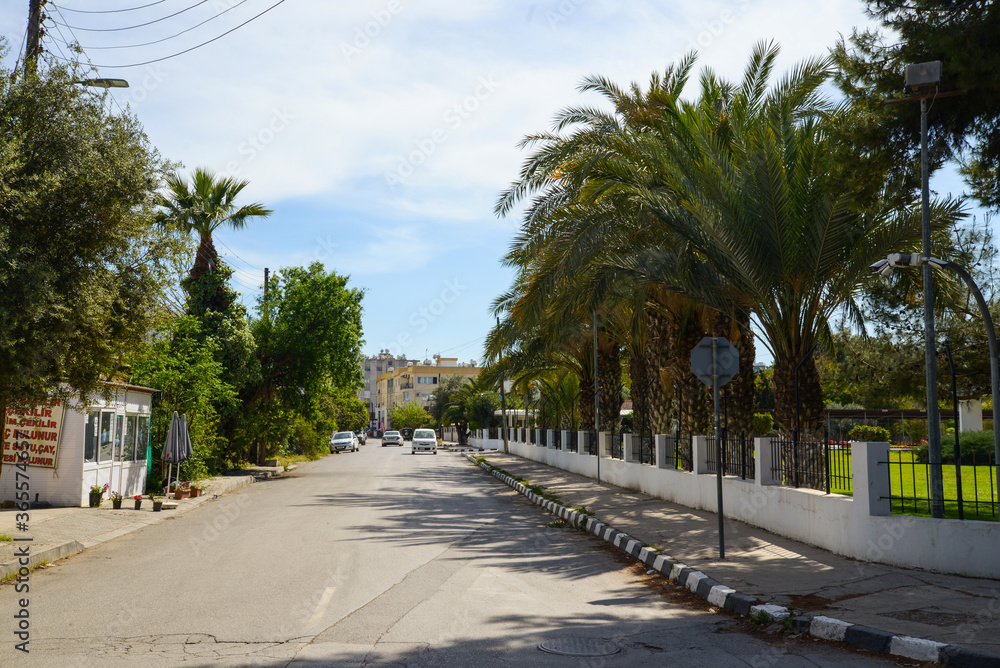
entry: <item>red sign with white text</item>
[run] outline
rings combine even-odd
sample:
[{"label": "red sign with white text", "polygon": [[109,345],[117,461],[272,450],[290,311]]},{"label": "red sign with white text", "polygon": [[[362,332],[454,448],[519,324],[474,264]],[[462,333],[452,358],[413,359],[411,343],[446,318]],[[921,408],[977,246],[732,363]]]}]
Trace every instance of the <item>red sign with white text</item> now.
[{"label": "red sign with white text", "polygon": [[17,451],[28,450],[28,465],[53,468],[56,466],[56,459],[64,410],[63,402],[59,399],[27,409],[8,408],[5,418],[2,457],[3,464],[13,464],[18,462]]}]

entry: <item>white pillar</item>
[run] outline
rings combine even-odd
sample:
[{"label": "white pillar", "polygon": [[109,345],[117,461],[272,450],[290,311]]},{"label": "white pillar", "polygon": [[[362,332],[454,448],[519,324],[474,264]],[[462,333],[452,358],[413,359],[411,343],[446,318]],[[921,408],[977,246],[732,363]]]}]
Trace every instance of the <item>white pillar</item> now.
[{"label": "white pillar", "polygon": [[693,472],[696,474],[708,474],[708,459],[709,449],[707,436],[694,436],[692,439],[692,456]]},{"label": "white pillar", "polygon": [[607,432],[600,432],[598,436],[599,448],[599,456],[604,457],[609,457],[611,454],[611,434]]},{"label": "white pillar", "polygon": [[974,431],[982,431],[983,427],[982,410],[982,402],[977,399],[973,400],[963,400],[959,402],[959,423],[961,432]]},{"label": "white pillar", "polygon": [[671,469],[675,469],[675,462],[674,453],[668,447],[667,435],[663,434],[655,434],[655,460],[657,468]]},{"label": "white pillar", "polygon": [[889,442],[851,442],[851,448],[853,483],[853,495],[855,507],[861,516],[891,516],[889,469]]},{"label": "white pillar", "polygon": [[555,449],[554,436],[556,430],[548,429],[546,432],[546,446],[551,449]]},{"label": "white pillar", "polygon": [[563,450],[568,450],[568,445],[569,445],[571,430],[561,430],[560,449]]},{"label": "white pillar", "polygon": [[776,479],[772,471],[774,462],[773,457],[770,437],[754,438],[755,460],[755,482],[757,486],[780,484],[780,478]]},{"label": "white pillar", "polygon": [[633,451],[633,440],[635,436],[634,434],[624,434],[623,443],[623,460],[626,462],[635,462]]},{"label": "white pillar", "polygon": [[583,455],[589,455],[589,444],[588,442],[590,434],[586,431],[578,431],[578,454]]}]

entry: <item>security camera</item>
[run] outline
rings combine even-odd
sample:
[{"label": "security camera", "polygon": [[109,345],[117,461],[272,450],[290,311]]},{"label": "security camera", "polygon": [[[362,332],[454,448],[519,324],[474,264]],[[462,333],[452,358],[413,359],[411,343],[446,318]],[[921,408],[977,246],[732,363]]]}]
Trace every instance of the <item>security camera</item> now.
[{"label": "security camera", "polygon": [[869,266],[870,272],[874,275],[880,275],[883,277],[888,277],[894,268],[892,263],[887,259],[881,259]]}]

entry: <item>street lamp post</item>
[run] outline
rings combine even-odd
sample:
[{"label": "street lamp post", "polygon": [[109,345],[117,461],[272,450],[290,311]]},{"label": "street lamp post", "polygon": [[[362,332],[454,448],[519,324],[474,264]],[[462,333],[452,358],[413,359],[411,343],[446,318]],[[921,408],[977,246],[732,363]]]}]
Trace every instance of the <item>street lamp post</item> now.
[{"label": "street lamp post", "polygon": [[[946,268],[956,272],[965,282],[976,301],[980,309],[986,330],[989,348],[990,358],[991,387],[993,420],[994,448],[997,481],[997,489],[1000,489],[1000,361],[998,361],[998,347],[996,333],[988,305],[973,277],[961,266],[953,262],[915,253],[909,254],[894,253],[870,266],[871,272],[887,277],[895,267],[924,266],[926,271],[928,267]],[[941,467],[937,466],[938,475],[941,476]],[[931,466],[932,475],[935,467]],[[935,415],[937,407],[935,403]]]}]

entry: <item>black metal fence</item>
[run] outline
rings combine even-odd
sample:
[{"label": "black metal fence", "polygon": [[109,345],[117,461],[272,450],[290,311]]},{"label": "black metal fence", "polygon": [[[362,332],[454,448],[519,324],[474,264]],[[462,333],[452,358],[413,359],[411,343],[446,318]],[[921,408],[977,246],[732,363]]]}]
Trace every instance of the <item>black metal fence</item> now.
[{"label": "black metal fence", "polygon": [[562,449],[562,430],[554,430],[553,433],[552,446],[556,449]]},{"label": "black metal fence", "polygon": [[575,430],[570,430],[564,446],[567,451],[575,452],[579,452],[579,432]]},{"label": "black metal fence", "polygon": [[534,429],[529,429],[528,432],[528,443],[534,445],[536,441],[536,430]]},{"label": "black metal fence", "polygon": [[831,493],[852,494],[853,490],[849,447],[839,444],[832,446],[825,431],[821,441],[801,440],[796,433],[791,439],[776,438],[771,440],[772,463],[771,478],[787,486],[809,488]]},{"label": "black metal fence", "polygon": [[543,428],[539,430],[539,447],[547,447],[547,438],[548,430]]},{"label": "black metal fence", "polygon": [[[941,467],[944,492],[944,514],[946,518],[994,521],[998,520],[995,461],[992,455],[984,462],[973,454],[964,458],[967,463],[951,461],[936,465]],[[879,462],[888,466],[891,511],[895,515],[931,516],[930,476],[931,464],[918,461],[917,451],[912,449],[894,449],[889,451],[889,462]]]},{"label": "black metal fence", "polygon": [[624,435],[619,432],[612,431],[609,435],[610,439],[610,457],[614,459],[624,460],[624,456],[623,439]]},{"label": "black metal fence", "polygon": [[597,455],[599,452],[599,436],[597,432],[593,430],[586,431],[586,454],[591,455]]},{"label": "black metal fence", "polygon": [[672,434],[667,436],[667,448],[668,456],[672,451],[673,457],[674,469],[681,470],[693,471],[692,448],[692,439],[690,434],[686,436],[679,434]]},{"label": "black metal fence", "polygon": [[632,435],[631,444],[631,460],[644,464],[655,464],[655,441],[653,435],[649,433],[638,433]]},{"label": "black metal fence", "polygon": [[[753,479],[755,475],[755,453],[753,439],[745,434],[728,435],[724,429],[722,440],[723,445],[722,454],[723,475],[736,476],[742,479]],[[717,466],[719,451],[715,437],[710,437],[708,441],[707,466],[709,473],[713,474],[717,472]]]}]

